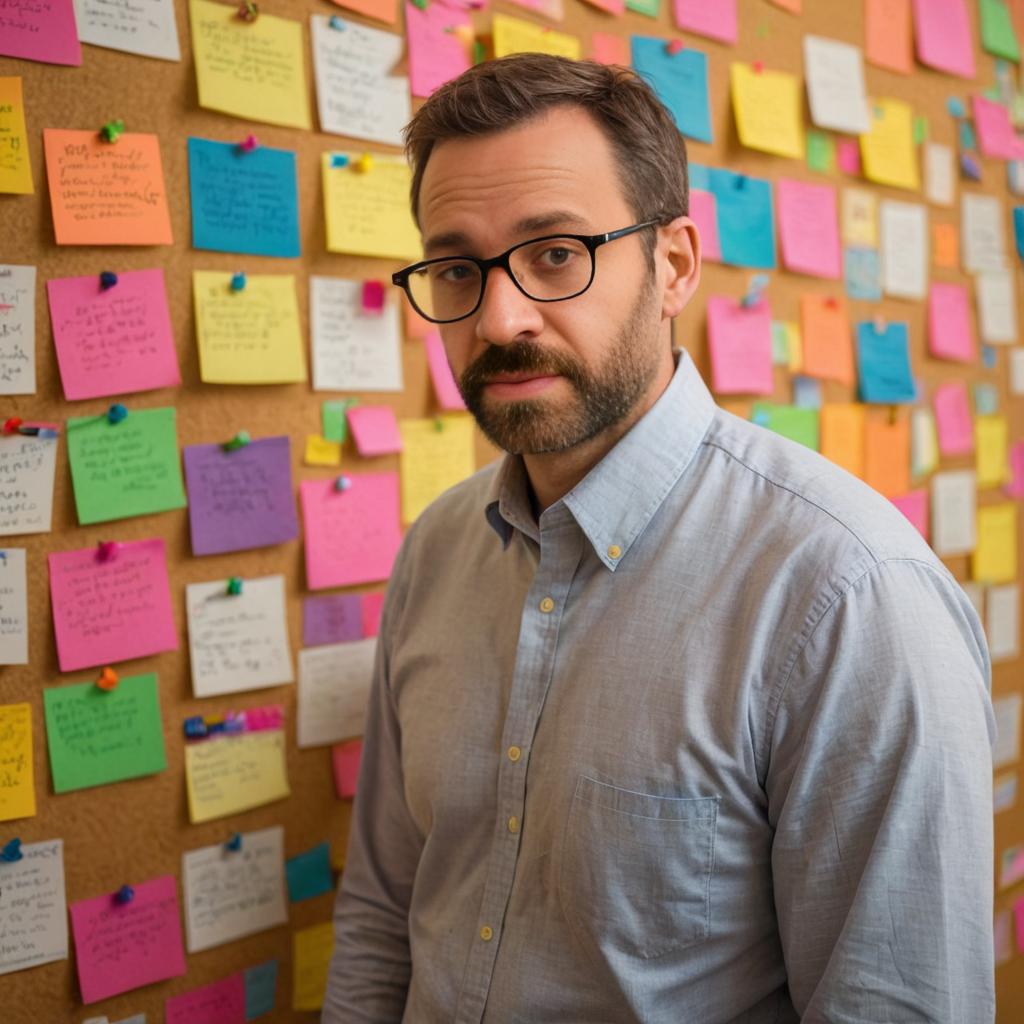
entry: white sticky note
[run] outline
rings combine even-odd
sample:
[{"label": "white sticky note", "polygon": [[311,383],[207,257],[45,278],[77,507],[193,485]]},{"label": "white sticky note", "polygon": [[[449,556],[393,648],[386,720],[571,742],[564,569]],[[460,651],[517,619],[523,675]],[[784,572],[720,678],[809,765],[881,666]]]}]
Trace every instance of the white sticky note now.
[{"label": "white sticky note", "polygon": [[0,975],[68,958],[67,918],[62,839],[42,841],[21,846],[22,859],[12,862],[0,862]]},{"label": "white sticky note", "polygon": [[961,250],[964,270],[972,272],[1005,269],[1007,264],[1002,202],[997,197],[973,193],[963,193],[961,199]]},{"label": "white sticky note", "polygon": [[343,30],[331,28],[327,16],[313,14],[311,18],[313,59],[321,131],[398,146],[402,145],[402,129],[411,117],[411,102],[408,77],[391,75],[392,68],[401,60],[404,46],[403,36],[345,20]]},{"label": "white sticky note", "polygon": [[883,290],[889,297],[923,299],[927,295],[928,277],[928,223],[926,206],[884,199],[880,204],[881,257]]},{"label": "white sticky note", "polygon": [[985,588],[983,584],[978,583],[971,581],[960,581],[960,586],[970,601],[980,621],[984,622],[984,594]]},{"label": "white sticky note", "polygon": [[980,333],[984,342],[995,344],[1012,344],[1017,341],[1017,323],[1015,291],[1012,272],[1008,270],[988,270],[977,274],[975,280]]},{"label": "white sticky note", "polygon": [[54,475],[58,440],[29,436],[14,435],[0,438],[0,536],[50,532],[51,527]]},{"label": "white sticky note", "polygon": [[234,850],[221,843],[186,852],[182,856],[183,888],[188,952],[192,954],[287,922],[287,905],[285,893],[283,827],[275,826],[263,830],[240,833],[240,848]]},{"label": "white sticky note", "polygon": [[804,63],[811,118],[815,125],[822,128],[854,134],[867,133],[870,123],[864,75],[862,51],[857,46],[807,34],[804,38]]},{"label": "white sticky note", "polygon": [[919,478],[931,473],[937,466],[939,459],[938,443],[934,417],[930,409],[922,407],[912,409],[911,416],[911,470],[914,477]]},{"label": "white sticky note", "polygon": [[227,594],[227,580],[189,584],[186,589],[190,653],[194,695],[200,697],[262,688],[293,682],[294,676],[288,639],[283,575],[259,578],[243,578],[241,594]]},{"label": "white sticky note", "polygon": [[1020,756],[1021,712],[1024,701],[1021,694],[1012,694],[1001,698],[994,698],[992,702],[996,728],[996,740],[993,752],[993,767],[997,769],[1018,760]]},{"label": "white sticky note", "polygon": [[971,469],[937,473],[932,478],[931,512],[932,516],[932,547],[940,557],[970,553],[976,547],[976,474]]},{"label": "white sticky note", "polygon": [[310,276],[310,316],[312,341],[313,385],[315,390],[375,392],[400,392],[403,386],[398,308],[392,297],[388,297],[381,312],[363,310],[361,301],[363,282],[327,277]]},{"label": "white sticky note", "polygon": [[1024,348],[1015,348],[1009,352],[1010,376],[1010,393],[1014,395],[1024,395]]},{"label": "white sticky note", "polygon": [[1010,809],[1016,804],[1017,791],[1018,785],[1016,773],[1009,773],[996,777],[993,782],[993,809],[995,814]]},{"label": "white sticky note", "polygon": [[297,715],[297,742],[299,747],[323,746],[362,735],[376,649],[376,637],[357,641],[304,649],[299,654],[298,710]]},{"label": "white sticky note", "polygon": [[0,550],[0,665],[28,664],[28,621],[26,575],[26,549],[5,548]]},{"label": "white sticky note", "polygon": [[132,0],[114,4],[107,0],[74,0],[75,14],[79,38],[81,42],[130,53],[172,61],[181,60],[173,0]]},{"label": "white sticky note", "polygon": [[990,655],[993,662],[1011,660],[1020,655],[1019,622],[1020,588],[1017,583],[988,587],[986,599],[986,613],[985,625]]},{"label": "white sticky note", "polygon": [[34,394],[36,390],[35,311],[36,267],[0,264],[0,395]]},{"label": "white sticky note", "polygon": [[953,149],[949,146],[931,142],[924,142],[923,147],[924,173],[926,198],[932,203],[943,206],[952,206],[955,198],[955,161]]}]

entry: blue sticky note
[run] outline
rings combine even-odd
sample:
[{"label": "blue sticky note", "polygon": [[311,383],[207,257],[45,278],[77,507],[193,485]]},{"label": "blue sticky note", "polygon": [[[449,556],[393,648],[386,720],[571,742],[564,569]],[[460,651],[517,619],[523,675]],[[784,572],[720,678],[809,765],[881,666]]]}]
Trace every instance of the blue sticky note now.
[{"label": "blue sticky note", "polygon": [[707,58],[703,52],[689,47],[670,54],[664,39],[632,35],[631,42],[632,65],[635,71],[650,84],[661,101],[671,111],[679,131],[685,136],[707,143],[712,141],[711,121],[707,74]]},{"label": "blue sticky note", "polygon": [[716,198],[719,236],[723,264],[762,269],[776,269],[776,247],[771,185],[767,180],[740,175],[721,168],[711,168],[709,172],[709,186]]},{"label": "blue sticky note", "polygon": [[995,347],[984,343],[981,347],[982,364],[987,369],[992,369],[996,367],[997,361],[997,353]]},{"label": "blue sticky note", "polygon": [[880,333],[873,322],[860,322],[857,327],[857,338],[860,399],[865,402],[883,404],[913,403],[916,393],[910,364],[908,324],[904,323],[888,323]]},{"label": "blue sticky note", "polygon": [[260,146],[247,152],[236,145],[189,137],[188,147],[193,248],[224,252],[298,258],[300,251],[295,152]]},{"label": "blue sticky note", "polygon": [[794,376],[792,380],[793,392],[793,404],[800,408],[807,408],[820,409],[822,402],[822,395],[821,382],[816,379],[804,376]]},{"label": "blue sticky note", "polygon": [[278,965],[277,960],[273,959],[244,970],[245,1002],[246,1002],[245,1015],[246,1021],[251,1021],[273,1010],[275,1006]]},{"label": "blue sticky note", "polygon": [[882,295],[879,252],[873,248],[849,247],[844,250],[844,272],[846,293],[852,299],[871,301],[881,301]]},{"label": "blue sticky note", "polygon": [[989,383],[975,382],[973,386],[973,392],[975,411],[977,415],[996,415],[999,411],[999,398],[997,389]]},{"label": "blue sticky note", "polygon": [[1020,259],[1024,261],[1024,206],[1018,206],[1013,208],[1013,220],[1017,253]]},{"label": "blue sticky note", "polygon": [[688,165],[689,186],[691,190],[696,189],[704,191],[710,191],[710,173],[707,167],[699,164],[690,162]]},{"label": "blue sticky note", "polygon": [[297,902],[315,897],[333,889],[329,853],[329,844],[325,842],[286,861],[286,876],[290,902]]}]

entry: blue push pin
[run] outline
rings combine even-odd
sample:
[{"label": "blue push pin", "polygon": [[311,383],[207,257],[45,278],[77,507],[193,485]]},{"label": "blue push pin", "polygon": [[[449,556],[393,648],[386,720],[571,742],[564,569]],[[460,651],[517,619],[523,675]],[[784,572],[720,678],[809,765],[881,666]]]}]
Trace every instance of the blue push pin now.
[{"label": "blue push pin", "polygon": [[123,421],[127,418],[128,412],[127,408],[122,403],[115,403],[108,408],[107,416],[108,420],[112,425]]},{"label": "blue push pin", "polygon": [[225,844],[225,849],[234,852],[241,850],[242,846],[242,834],[236,831]]},{"label": "blue push pin", "polygon": [[987,369],[991,369],[996,366],[997,358],[996,351],[994,347],[990,345],[984,344],[981,348],[983,366]]},{"label": "blue push pin", "polygon": [[128,885],[123,885],[114,895],[115,902],[120,905],[125,905],[133,901],[135,896],[134,889]]},{"label": "blue push pin", "polygon": [[184,720],[184,734],[187,739],[198,739],[207,736],[207,729],[206,724],[202,716],[192,716]]},{"label": "blue push pin", "polygon": [[21,850],[21,840],[18,838],[13,838],[5,844],[0,853],[0,861],[8,863],[13,863],[22,859],[24,855]]},{"label": "blue push pin", "polygon": [[348,155],[335,153],[331,155],[330,166],[333,168],[345,168],[349,163],[349,159]]},{"label": "blue push pin", "polygon": [[106,291],[114,287],[118,282],[118,278],[117,274],[111,271],[103,271],[100,275],[100,287],[101,291]]},{"label": "blue push pin", "polygon": [[769,277],[765,274],[756,274],[751,280],[746,293],[740,300],[740,305],[745,308],[749,308],[758,305],[762,298],[763,293],[769,282]]},{"label": "blue push pin", "polygon": [[329,19],[329,27],[338,31],[345,31],[347,26],[343,18],[337,15],[332,15]]},{"label": "blue push pin", "polygon": [[59,435],[58,430],[52,427],[40,427],[38,433],[38,437],[41,439],[56,439]]},{"label": "blue push pin", "polygon": [[245,290],[246,286],[246,274],[243,272],[239,272],[232,275],[230,285],[230,289],[235,292]]},{"label": "blue push pin", "polygon": [[340,475],[334,482],[334,490],[340,492],[345,492],[351,487],[352,483],[351,479],[345,475]]}]

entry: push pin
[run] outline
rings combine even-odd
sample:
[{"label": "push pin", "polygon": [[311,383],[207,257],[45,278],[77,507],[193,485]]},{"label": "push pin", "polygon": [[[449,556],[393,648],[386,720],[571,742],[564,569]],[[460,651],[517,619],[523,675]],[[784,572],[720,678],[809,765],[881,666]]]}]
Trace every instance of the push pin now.
[{"label": "push pin", "polygon": [[331,168],[344,168],[349,164],[350,158],[345,154],[340,154],[337,153],[331,154],[330,163]]},{"label": "push pin", "polygon": [[251,439],[249,434],[246,430],[241,430],[231,439],[222,445],[222,449],[226,451],[232,451],[237,450],[249,444]]},{"label": "push pin", "polygon": [[257,19],[259,12],[258,5],[252,0],[242,0],[237,9],[237,17],[241,20],[250,23]]},{"label": "push pin", "polygon": [[340,492],[344,492],[351,488],[352,482],[348,476],[344,475],[339,475],[334,482],[334,490]]},{"label": "push pin", "polygon": [[353,168],[360,173],[367,173],[373,168],[373,157],[368,153],[364,153],[353,163]]},{"label": "push pin", "polygon": [[11,417],[3,423],[2,431],[5,436],[9,436],[19,433],[19,429],[23,422],[23,420],[19,417]]},{"label": "push pin", "polygon": [[233,273],[230,282],[230,291],[237,292],[245,290],[247,282],[246,279],[246,274],[243,272]]},{"label": "push pin", "polygon": [[109,143],[116,142],[119,137],[125,131],[125,126],[122,120],[118,119],[104,124],[100,131],[100,135],[103,140]]},{"label": "push pin", "polygon": [[103,271],[100,275],[100,291],[106,291],[114,287],[118,282],[118,275],[111,271]]},{"label": "push pin", "polygon": [[237,576],[233,576],[228,579],[226,593],[230,596],[238,596],[242,594],[243,586],[242,578]]},{"label": "push pin", "polygon": [[255,135],[250,134],[237,145],[240,152],[247,153],[251,152],[257,149],[259,144]]},{"label": "push pin", "polygon": [[670,56],[674,56],[685,50],[685,43],[679,39],[672,39],[666,43],[666,50]]},{"label": "push pin", "polygon": [[41,439],[55,439],[60,435],[56,427],[48,426],[38,428],[38,437]]},{"label": "push pin", "polygon": [[429,0],[411,0],[414,6],[423,11],[427,10],[428,6]]},{"label": "push pin", "polygon": [[117,542],[110,541],[104,542],[101,541],[97,546],[97,560],[102,563],[113,561],[117,550]]},{"label": "push pin", "polygon": [[759,60],[752,62],[752,68],[755,74],[759,75],[763,72],[764,68],[763,62]]},{"label": "push pin", "polygon": [[205,737],[208,733],[205,721],[202,716],[192,716],[184,720],[184,734],[186,739],[197,739]]},{"label": "push pin", "polygon": [[740,305],[744,308],[748,309],[758,305],[761,301],[765,290],[769,282],[768,276],[764,274],[757,274],[752,277],[749,284],[746,292],[740,300]]},{"label": "push pin", "polygon": [[339,15],[332,15],[329,19],[328,23],[330,28],[339,31],[345,31],[347,27],[346,22]]},{"label": "push pin", "polygon": [[385,295],[383,282],[379,280],[368,280],[363,282],[361,294],[361,306],[363,311],[368,313],[379,314],[383,313]]},{"label": "push pin", "polygon": [[128,885],[123,885],[114,895],[114,901],[119,905],[125,905],[132,902],[135,896],[134,889]]},{"label": "push pin", "polygon": [[100,689],[106,692],[110,692],[116,689],[119,681],[119,678],[115,670],[108,666],[105,666],[96,682],[96,686]]},{"label": "push pin", "polygon": [[229,851],[236,852],[242,849],[242,834],[236,831],[225,843],[225,849]]},{"label": "push pin", "polygon": [[21,850],[21,842],[20,838],[13,838],[6,843],[0,851],[0,861],[8,863],[13,863],[22,859],[24,855]]},{"label": "push pin", "polygon": [[110,406],[106,414],[109,423],[114,424],[120,423],[126,419],[128,415],[128,410],[122,403],[115,403]]},{"label": "push pin", "polygon": [[442,433],[445,428],[445,424],[443,419],[439,416],[434,418],[434,428],[437,433]]}]

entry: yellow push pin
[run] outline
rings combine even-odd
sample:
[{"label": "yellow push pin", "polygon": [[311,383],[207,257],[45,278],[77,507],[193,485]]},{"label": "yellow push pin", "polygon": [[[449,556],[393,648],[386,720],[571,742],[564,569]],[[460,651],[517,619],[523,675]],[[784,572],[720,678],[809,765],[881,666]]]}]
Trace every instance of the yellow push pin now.
[{"label": "yellow push pin", "polygon": [[373,157],[368,153],[363,153],[353,164],[353,169],[360,173],[367,173],[373,168]]}]

